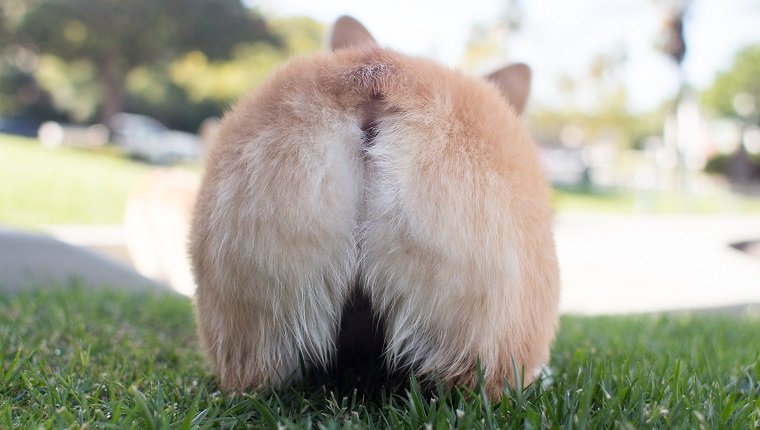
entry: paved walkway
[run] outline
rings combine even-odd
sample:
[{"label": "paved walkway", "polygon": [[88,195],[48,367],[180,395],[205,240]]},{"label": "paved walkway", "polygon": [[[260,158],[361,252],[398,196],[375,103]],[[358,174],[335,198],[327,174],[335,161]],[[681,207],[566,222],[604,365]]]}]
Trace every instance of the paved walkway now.
[{"label": "paved walkway", "polygon": [[169,291],[167,287],[141,276],[126,264],[97,252],[63,242],[46,235],[21,232],[0,228],[0,291],[39,286],[63,286],[73,279],[80,280],[88,285],[99,287],[110,287],[134,290],[150,288]]},{"label": "paved walkway", "polygon": [[[582,314],[616,314],[730,307],[737,310],[760,304],[760,259],[732,248],[731,243],[760,240],[760,216],[652,216],[563,213],[558,216],[556,228],[557,246],[562,275],[563,288],[561,306],[563,312]],[[127,288],[139,286],[161,287],[129,268],[123,244],[124,232],[120,226],[88,227],[77,226],[71,227],[59,226],[47,229],[55,238],[21,233],[0,229],[0,288],[15,288],[52,280],[60,283],[75,274],[91,284],[121,286]]]},{"label": "paved walkway", "polygon": [[729,244],[743,241],[760,240],[760,216],[655,216],[580,214],[565,214],[558,216],[556,228],[556,239],[563,281],[562,310],[567,313],[602,314],[649,312],[672,310],[717,308],[760,303],[760,259],[732,248]]}]

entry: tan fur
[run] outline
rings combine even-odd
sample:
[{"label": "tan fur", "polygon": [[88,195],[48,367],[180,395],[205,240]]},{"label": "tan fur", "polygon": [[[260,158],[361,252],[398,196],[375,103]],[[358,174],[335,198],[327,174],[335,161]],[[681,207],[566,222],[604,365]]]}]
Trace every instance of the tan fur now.
[{"label": "tan fur", "polygon": [[336,22],[332,30],[330,38],[330,45],[333,50],[364,45],[370,45],[375,43],[374,39],[364,26],[355,19],[349,16],[341,16]]},{"label": "tan fur", "polygon": [[524,64],[512,64],[493,72],[486,77],[486,79],[495,83],[502,93],[509,101],[518,113],[522,113],[527,102],[530,88],[530,83],[532,75],[529,67]]},{"label": "tan fur", "polygon": [[127,201],[124,220],[127,242],[127,248],[134,266],[143,275],[158,280],[168,282],[170,286],[181,293],[189,296],[193,294],[195,287],[192,276],[187,248],[192,210],[199,185],[197,177],[189,172],[174,168],[161,168],[153,171],[142,178],[132,189]]},{"label": "tan fur", "polygon": [[[196,301],[199,332],[209,358],[224,388],[233,390],[278,386],[298,377],[300,356],[308,365],[325,366],[331,359],[341,310],[357,275],[386,327],[387,358],[392,366],[412,368],[420,375],[455,383],[474,384],[477,359],[484,366],[488,391],[498,398],[505,382],[514,383],[513,358],[528,384],[547,360],[558,317],[559,278],[552,233],[548,185],[540,168],[535,147],[516,113],[494,85],[431,63],[368,44],[292,61],[273,75],[259,90],[245,98],[224,118],[217,143],[212,147],[196,207],[190,250],[197,282]],[[368,123],[375,125],[376,137],[368,144],[362,137]]]}]

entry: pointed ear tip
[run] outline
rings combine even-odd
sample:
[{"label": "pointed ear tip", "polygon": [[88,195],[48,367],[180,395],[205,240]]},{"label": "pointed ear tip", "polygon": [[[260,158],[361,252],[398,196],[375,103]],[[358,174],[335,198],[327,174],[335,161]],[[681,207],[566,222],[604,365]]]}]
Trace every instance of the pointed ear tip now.
[{"label": "pointed ear tip", "polygon": [[349,15],[340,15],[335,21],[336,24],[342,22],[356,22],[357,20],[351,16]]},{"label": "pointed ear tip", "polygon": [[348,47],[376,43],[371,34],[361,22],[349,15],[342,15],[337,19],[332,27],[331,33],[329,37],[331,50],[335,50]]},{"label": "pointed ear tip", "polygon": [[510,67],[524,74],[528,77],[531,77],[532,73],[532,70],[530,66],[524,63],[515,63],[508,67]]},{"label": "pointed ear tip", "polygon": [[521,77],[525,79],[530,79],[532,75],[532,69],[527,64],[523,63],[512,63],[511,65],[505,66],[494,71],[487,76],[488,79],[498,79],[504,76],[517,76]]},{"label": "pointed ear tip", "polygon": [[357,19],[352,16],[348,15],[341,15],[334,21],[333,28],[338,27],[350,27],[348,28],[356,27],[364,29],[364,25]]}]

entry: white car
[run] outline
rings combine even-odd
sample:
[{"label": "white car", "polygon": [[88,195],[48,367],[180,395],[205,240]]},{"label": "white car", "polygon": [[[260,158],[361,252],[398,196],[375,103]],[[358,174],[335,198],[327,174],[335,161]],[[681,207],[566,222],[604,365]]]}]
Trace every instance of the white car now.
[{"label": "white car", "polygon": [[126,113],[118,113],[111,119],[110,126],[113,141],[132,157],[156,164],[166,165],[181,162],[197,162],[201,159],[203,148],[201,139],[195,134],[168,129],[164,125],[152,118],[143,115]]}]

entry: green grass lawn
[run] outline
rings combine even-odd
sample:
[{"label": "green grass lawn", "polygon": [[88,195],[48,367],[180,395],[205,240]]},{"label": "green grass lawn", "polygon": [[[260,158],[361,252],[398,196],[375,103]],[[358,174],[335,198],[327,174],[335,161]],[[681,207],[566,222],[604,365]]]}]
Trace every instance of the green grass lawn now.
[{"label": "green grass lawn", "polygon": [[15,295],[0,294],[0,428],[247,428],[493,428],[724,428],[747,429],[760,427],[760,318],[748,316],[652,316],[592,318],[564,317],[551,361],[551,377],[522,391],[507,391],[502,402],[490,403],[479,393],[439,388],[427,391],[408,381],[390,384],[371,392],[328,384],[316,377],[291,389],[276,393],[251,393],[234,398],[221,393],[197,351],[190,300],[176,296],[89,290],[74,286],[66,288],[27,290]]},{"label": "green grass lawn", "polygon": [[552,197],[553,206],[559,211],[568,211],[606,213],[613,214],[634,213],[671,214],[681,213],[704,214],[733,213],[760,214],[760,198],[753,198],[725,192],[708,195],[682,195],[672,192],[662,192],[637,195],[628,191],[589,191],[555,188]]},{"label": "green grass lawn", "polygon": [[150,166],[131,161],[117,153],[113,147],[94,150],[68,148],[46,149],[33,139],[0,135],[0,223],[28,227],[43,224],[118,224],[123,222],[125,202],[130,189],[141,176],[149,171]]},{"label": "green grass lawn", "polygon": [[[149,165],[129,160],[112,148],[94,150],[63,148],[52,150],[44,148],[34,139],[15,137],[0,134],[0,224],[32,228],[44,224],[119,224],[123,222],[125,203],[129,192],[139,178],[151,169]],[[713,197],[700,197],[682,199],[672,194],[661,194],[650,198],[648,211],[655,213],[689,212],[706,214],[728,212],[760,213],[760,199],[752,199],[726,194],[717,199]],[[617,213],[630,213],[638,209],[636,197],[630,193],[620,192],[603,193],[556,189],[553,196],[553,204],[558,211],[571,211]],[[190,169],[198,172],[198,167]]]}]

